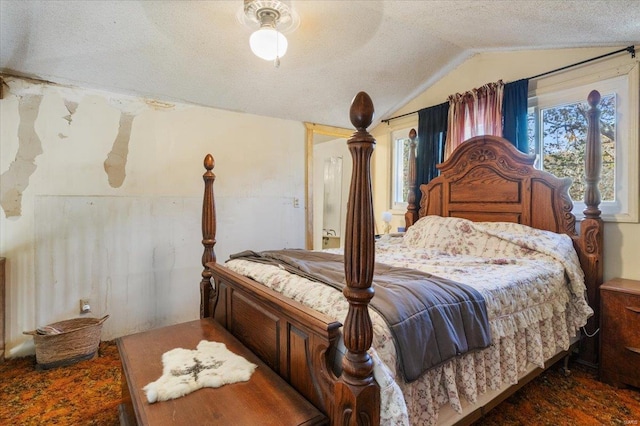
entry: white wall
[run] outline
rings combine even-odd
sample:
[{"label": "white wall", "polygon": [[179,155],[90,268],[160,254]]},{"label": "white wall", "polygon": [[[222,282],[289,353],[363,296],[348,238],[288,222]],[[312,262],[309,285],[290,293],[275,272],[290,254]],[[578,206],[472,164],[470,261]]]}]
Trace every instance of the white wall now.
[{"label": "white wall", "polygon": [[293,199],[304,200],[304,152],[305,130],[302,123],[181,104],[169,104],[86,89],[65,87],[8,77],[9,90],[0,104],[0,165],[3,213],[0,219],[0,256],[7,257],[6,321],[7,357],[32,353],[32,338],[21,333],[41,325],[79,316],[79,298],[90,298],[93,316],[111,315],[103,327],[103,340],[199,317],[199,287],[202,251],[201,220],[203,159],[206,153],[214,154],[218,226],[216,252],[220,262],[231,253],[249,248],[304,247],[304,204],[295,209]]},{"label": "white wall", "polygon": [[[452,71],[393,115],[400,115],[445,102],[448,96],[457,92],[463,92],[487,83],[501,79],[506,82],[518,80],[607,53],[618,49],[610,47],[588,48],[485,53],[474,56]],[[621,277],[640,280],[640,264],[637,260],[640,252],[640,223],[605,223],[604,278]],[[374,182],[375,194],[374,205],[376,217],[380,217],[381,213],[390,208],[390,134],[392,130],[413,127],[417,130],[418,120],[417,113],[407,117],[377,126],[372,132],[377,141],[374,172]],[[629,54],[623,54],[580,67],[577,71],[586,70],[590,73],[597,73],[601,70],[619,66],[625,66],[639,60],[631,58]],[[554,84],[567,78],[567,73],[547,78],[546,85]],[[392,227],[403,226],[404,218],[399,211],[394,217]],[[534,80],[530,82],[530,89],[536,89],[536,85],[541,83]]]}]

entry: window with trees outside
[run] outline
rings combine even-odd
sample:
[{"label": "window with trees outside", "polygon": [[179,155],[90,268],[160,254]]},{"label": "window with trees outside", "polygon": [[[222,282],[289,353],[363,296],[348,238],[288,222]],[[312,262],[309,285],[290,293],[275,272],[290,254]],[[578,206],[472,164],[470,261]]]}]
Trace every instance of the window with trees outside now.
[{"label": "window with trees outside", "polygon": [[408,179],[410,146],[411,141],[408,137],[410,129],[408,128],[392,132],[391,136],[392,150],[392,210],[406,210],[407,206],[409,185],[410,183]]},{"label": "window with trees outside", "polygon": [[[584,202],[584,160],[587,124],[586,113],[589,107],[586,98],[591,90],[598,90],[602,97],[599,107],[601,111],[602,167],[600,186],[602,219],[611,222],[638,222],[640,206],[640,144],[640,64],[635,61],[607,69],[600,68],[575,71],[536,82],[534,91],[529,93],[529,152],[536,155],[536,167],[550,172],[557,176],[571,178],[573,182],[570,191],[574,206],[573,213],[577,218],[583,218]],[[409,128],[391,132],[391,192],[392,210],[405,210],[407,205],[408,180]]]},{"label": "window with trees outside", "polygon": [[[548,171],[557,176],[570,177],[573,181],[570,190],[571,200],[580,200],[583,196],[585,187],[583,179],[585,169],[584,158],[586,150],[587,122],[587,112],[589,106],[586,101],[556,105],[538,109],[530,107],[528,119],[529,129],[529,153],[536,155],[536,167]],[[616,116],[616,93],[610,93],[603,96],[599,107],[601,111],[602,170],[599,188],[603,202],[610,202],[615,201]]]},{"label": "window with trees outside", "polygon": [[590,83],[530,98],[528,119],[529,147],[530,153],[536,155],[536,167],[548,171],[557,176],[571,178],[573,182],[569,191],[574,204],[574,214],[580,218],[584,209],[584,161],[587,127],[587,112],[589,108],[586,98],[589,92],[594,89],[598,90],[602,96],[599,108],[601,112],[600,125],[602,156],[602,172],[599,186],[603,219],[610,221],[638,221],[638,144],[637,120],[632,119],[635,110],[635,118],[638,114],[638,97],[633,95],[629,75],[621,75],[594,83]]}]

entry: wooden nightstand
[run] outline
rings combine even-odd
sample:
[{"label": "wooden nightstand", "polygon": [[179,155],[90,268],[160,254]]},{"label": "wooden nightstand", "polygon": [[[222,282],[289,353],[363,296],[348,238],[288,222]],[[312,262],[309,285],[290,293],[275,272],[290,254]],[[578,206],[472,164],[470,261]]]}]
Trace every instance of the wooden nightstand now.
[{"label": "wooden nightstand", "polygon": [[600,367],[599,372],[600,380],[618,387],[628,385],[640,387],[640,281],[616,278],[605,283],[600,287],[601,295],[600,357]]}]

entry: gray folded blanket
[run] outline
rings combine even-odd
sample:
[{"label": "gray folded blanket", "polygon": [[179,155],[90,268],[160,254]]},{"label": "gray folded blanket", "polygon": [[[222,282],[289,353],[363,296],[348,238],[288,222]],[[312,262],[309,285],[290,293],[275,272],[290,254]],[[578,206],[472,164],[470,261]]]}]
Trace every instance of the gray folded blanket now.
[{"label": "gray folded blanket", "polygon": [[[456,356],[471,351],[485,348],[491,344],[491,334],[485,302],[481,294],[471,287],[457,282],[412,269],[395,267],[376,262],[372,285],[376,293],[369,305],[382,316],[391,330],[398,355],[399,369],[407,383],[416,380],[422,373]],[[230,259],[241,259],[280,266],[290,272],[314,281],[329,285],[341,291],[346,286],[343,256],[324,252],[300,250],[277,250],[260,252],[246,251],[232,255]]]}]

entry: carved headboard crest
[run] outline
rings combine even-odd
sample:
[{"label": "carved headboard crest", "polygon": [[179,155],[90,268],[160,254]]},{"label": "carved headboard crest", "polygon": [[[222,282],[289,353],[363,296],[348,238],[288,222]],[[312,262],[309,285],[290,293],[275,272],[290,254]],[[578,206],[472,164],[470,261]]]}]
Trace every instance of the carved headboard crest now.
[{"label": "carved headboard crest", "polygon": [[487,136],[479,136],[468,140],[446,161],[436,166],[441,172],[441,174],[454,181],[460,178],[460,175],[476,163],[490,163],[495,164],[504,170],[524,176],[530,174],[535,160],[535,156],[525,155],[515,149],[511,144],[505,145],[486,145],[478,146],[470,142],[487,140]]}]

